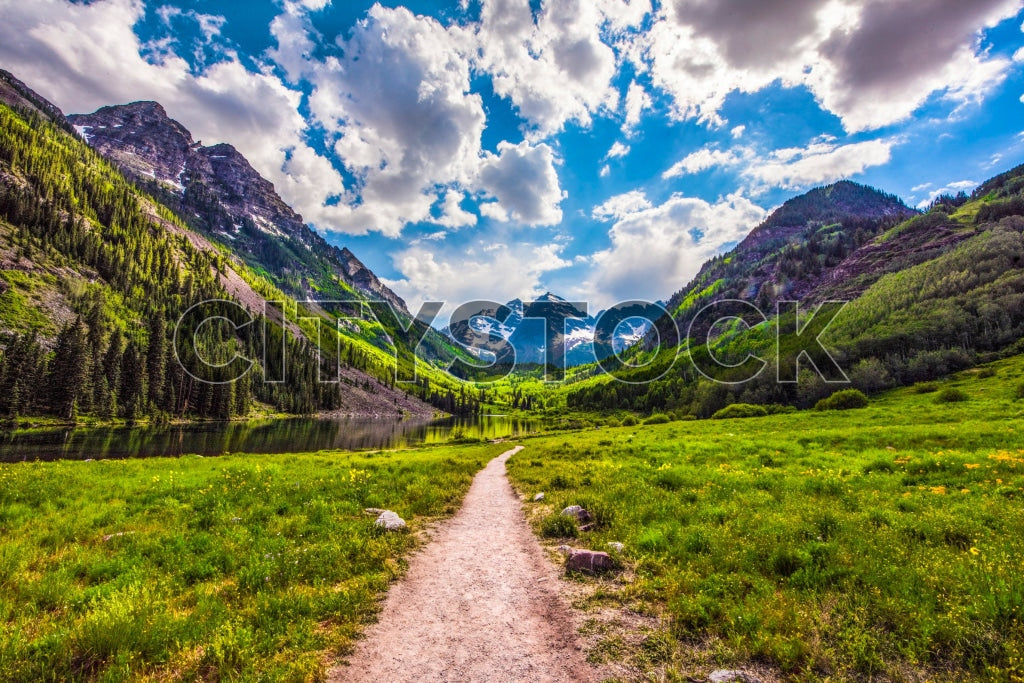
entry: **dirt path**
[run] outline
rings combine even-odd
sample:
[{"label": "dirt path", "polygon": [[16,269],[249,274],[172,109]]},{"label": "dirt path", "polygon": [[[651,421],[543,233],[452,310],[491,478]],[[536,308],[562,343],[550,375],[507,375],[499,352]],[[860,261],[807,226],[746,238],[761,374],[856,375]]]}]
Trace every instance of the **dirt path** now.
[{"label": "dirt path", "polygon": [[410,560],[409,574],[390,589],[378,623],[370,627],[347,665],[332,670],[330,681],[588,681],[594,675],[582,657],[567,608],[556,592],[557,572],[545,557],[525,520],[520,505],[505,475],[505,463],[521,446],[494,459],[476,477],[458,514],[435,530],[432,541]]}]

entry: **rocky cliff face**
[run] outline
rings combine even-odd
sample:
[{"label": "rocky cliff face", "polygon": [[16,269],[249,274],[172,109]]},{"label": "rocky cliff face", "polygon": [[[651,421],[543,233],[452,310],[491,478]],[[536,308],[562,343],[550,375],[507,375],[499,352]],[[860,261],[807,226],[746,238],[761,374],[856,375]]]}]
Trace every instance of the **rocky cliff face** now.
[{"label": "rocky cliff face", "polygon": [[400,312],[407,313],[405,302],[385,285],[348,250],[331,246],[279,197],[272,183],[260,175],[232,145],[223,143],[207,146],[193,139],[187,128],[170,118],[162,106],[155,102],[139,102],[102,108],[91,114],[68,116],[70,122],[95,150],[121,167],[200,230],[230,245],[246,261],[265,270],[283,290],[299,299],[347,298],[346,286],[372,298],[387,300]]}]

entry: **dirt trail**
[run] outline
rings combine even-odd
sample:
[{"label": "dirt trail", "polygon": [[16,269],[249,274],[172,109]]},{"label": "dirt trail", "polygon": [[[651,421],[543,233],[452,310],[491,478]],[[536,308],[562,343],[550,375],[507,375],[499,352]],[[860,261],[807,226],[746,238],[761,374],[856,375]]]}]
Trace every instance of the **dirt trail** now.
[{"label": "dirt trail", "polygon": [[458,514],[438,527],[424,550],[411,558],[408,575],[390,589],[378,623],[370,627],[347,665],[332,670],[330,681],[588,681],[594,677],[579,648],[569,611],[557,592],[558,573],[544,555],[525,520],[519,503],[505,475],[505,463],[521,446],[494,459],[476,477]]}]

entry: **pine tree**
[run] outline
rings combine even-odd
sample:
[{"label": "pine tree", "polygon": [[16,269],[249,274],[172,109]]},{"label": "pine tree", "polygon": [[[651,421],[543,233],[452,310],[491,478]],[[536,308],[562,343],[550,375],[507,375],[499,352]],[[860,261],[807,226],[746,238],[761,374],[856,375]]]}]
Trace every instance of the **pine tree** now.
[{"label": "pine tree", "polygon": [[52,409],[58,416],[68,419],[72,418],[77,406],[79,395],[85,385],[88,368],[88,356],[86,352],[86,332],[85,327],[80,318],[73,324],[65,326],[58,335],[53,357],[50,362],[47,385]]},{"label": "pine tree", "polygon": [[150,317],[149,330],[149,341],[147,354],[148,388],[148,396],[150,404],[160,409],[164,408],[164,394],[166,373],[165,365],[167,352],[166,333],[166,323],[162,313],[157,313]]},{"label": "pine tree", "polygon": [[145,360],[135,341],[130,341],[123,355],[121,365],[121,378],[119,395],[120,403],[124,412],[124,416],[130,420],[136,419],[143,411],[143,404],[145,397]]}]

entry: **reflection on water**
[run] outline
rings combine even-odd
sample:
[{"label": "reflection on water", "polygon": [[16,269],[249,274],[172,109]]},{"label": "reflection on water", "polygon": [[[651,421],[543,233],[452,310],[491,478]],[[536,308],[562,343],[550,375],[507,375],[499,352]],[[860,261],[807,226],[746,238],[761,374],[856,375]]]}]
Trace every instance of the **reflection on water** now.
[{"label": "reflection on water", "polygon": [[253,422],[211,423],[155,427],[131,427],[51,430],[0,435],[0,462],[34,460],[163,457],[191,454],[214,456],[229,453],[276,453],[393,448],[423,444],[445,443],[454,436],[472,439],[493,439],[513,436],[536,430],[539,425],[534,421],[498,416],[486,416],[477,418],[454,418],[432,421],[353,419],[294,419]]}]

